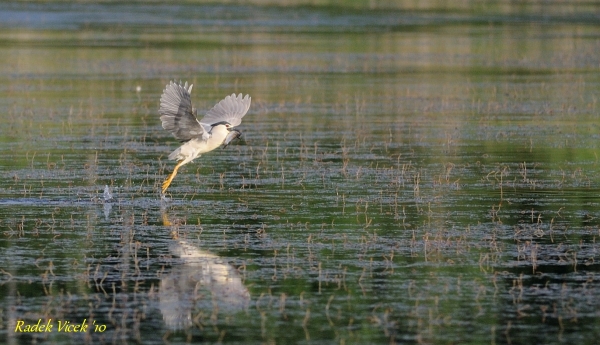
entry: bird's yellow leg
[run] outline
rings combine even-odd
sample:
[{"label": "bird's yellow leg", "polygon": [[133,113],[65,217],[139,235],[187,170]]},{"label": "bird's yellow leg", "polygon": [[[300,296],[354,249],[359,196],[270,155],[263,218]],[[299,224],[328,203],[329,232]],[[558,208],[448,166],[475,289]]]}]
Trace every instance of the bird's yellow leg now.
[{"label": "bird's yellow leg", "polygon": [[177,174],[178,169],[182,166],[184,161],[183,160],[178,162],[173,171],[167,178],[163,183],[162,188],[162,192],[164,195],[166,191],[170,185],[172,181]]}]

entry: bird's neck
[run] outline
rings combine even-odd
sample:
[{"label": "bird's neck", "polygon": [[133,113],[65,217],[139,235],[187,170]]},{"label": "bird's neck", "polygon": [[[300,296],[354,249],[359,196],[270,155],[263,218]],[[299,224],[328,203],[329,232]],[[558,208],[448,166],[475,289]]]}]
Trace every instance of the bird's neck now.
[{"label": "bird's neck", "polygon": [[211,132],[211,136],[208,141],[209,150],[211,150],[216,148],[220,146],[224,141],[228,133],[228,131],[226,127],[222,125],[219,125],[212,128]]},{"label": "bird's neck", "polygon": [[215,138],[222,138],[222,140],[224,140],[228,133],[228,131],[226,127],[222,125],[218,125],[218,126],[213,127],[211,131],[211,136]]}]

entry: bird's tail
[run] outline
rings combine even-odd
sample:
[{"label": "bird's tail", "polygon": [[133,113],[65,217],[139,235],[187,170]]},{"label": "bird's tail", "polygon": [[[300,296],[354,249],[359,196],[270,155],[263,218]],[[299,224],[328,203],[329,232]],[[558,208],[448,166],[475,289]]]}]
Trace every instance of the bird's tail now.
[{"label": "bird's tail", "polygon": [[170,160],[180,160],[179,155],[180,157],[181,148],[182,147],[178,148],[169,155],[168,158]]}]

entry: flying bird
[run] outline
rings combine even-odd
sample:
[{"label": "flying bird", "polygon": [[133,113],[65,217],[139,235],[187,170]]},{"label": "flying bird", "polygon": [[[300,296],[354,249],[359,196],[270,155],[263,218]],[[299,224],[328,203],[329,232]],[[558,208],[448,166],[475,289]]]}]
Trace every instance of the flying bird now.
[{"label": "flying bird", "polygon": [[205,153],[212,151],[222,145],[226,147],[231,141],[241,136],[241,132],[233,128],[240,124],[242,119],[249,109],[251,102],[251,97],[247,94],[243,99],[241,92],[238,96],[234,94],[227,96],[206,113],[202,120],[198,121],[196,109],[191,106],[191,93],[193,84],[188,87],[188,83],[182,84],[171,81],[166,87],[161,97],[159,112],[163,128],[173,134],[175,138],[184,143],[169,155],[169,159],[178,161],[173,171],[162,184],[162,191],[164,195],[177,173],[179,168]]}]

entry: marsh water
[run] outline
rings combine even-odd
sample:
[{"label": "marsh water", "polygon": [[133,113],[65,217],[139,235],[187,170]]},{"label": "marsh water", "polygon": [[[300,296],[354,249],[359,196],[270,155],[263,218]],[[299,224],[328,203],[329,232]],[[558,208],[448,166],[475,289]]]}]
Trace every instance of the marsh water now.
[{"label": "marsh water", "polygon": [[[598,8],[589,3],[569,4],[470,6],[470,2],[456,2],[455,7],[434,1],[415,8],[401,2],[392,8],[293,4],[289,6],[196,4],[114,3],[89,4],[3,2],[0,6],[0,228],[0,343],[105,344],[124,343],[329,344],[594,344],[600,335],[600,263],[600,189],[599,142],[600,38]],[[193,82],[192,101],[201,114],[231,92],[252,95],[252,105],[240,128],[243,139],[183,166],[164,198],[159,187],[174,165],[166,156],[180,144],[162,129],[157,110],[162,89],[172,79]]]}]

